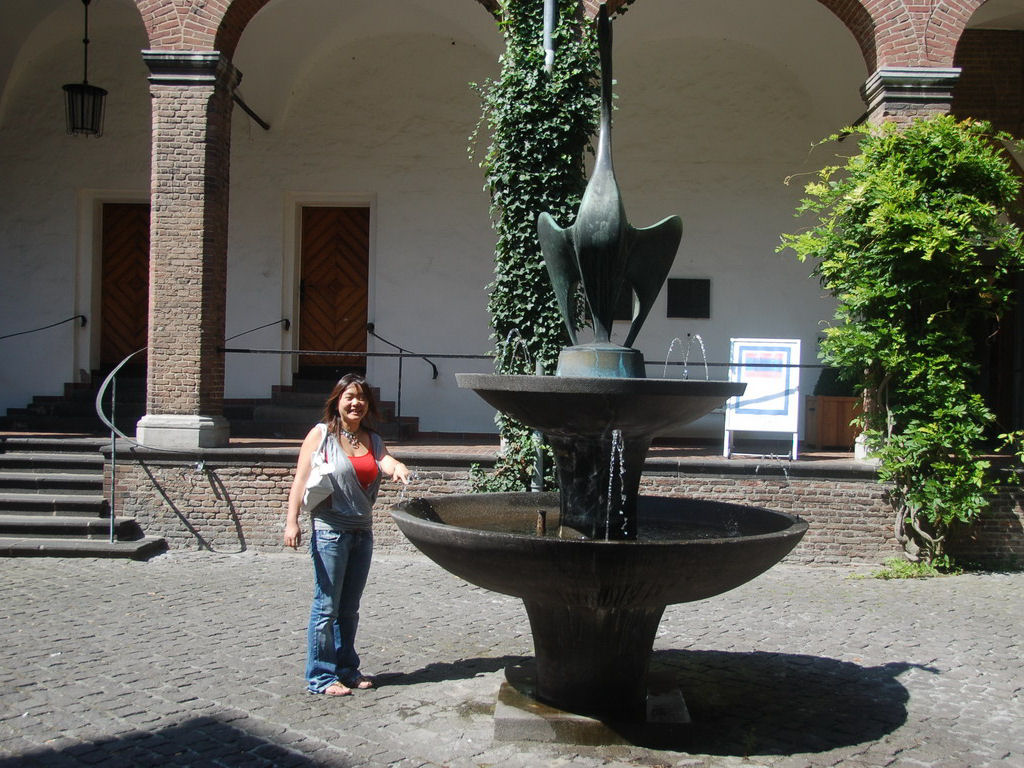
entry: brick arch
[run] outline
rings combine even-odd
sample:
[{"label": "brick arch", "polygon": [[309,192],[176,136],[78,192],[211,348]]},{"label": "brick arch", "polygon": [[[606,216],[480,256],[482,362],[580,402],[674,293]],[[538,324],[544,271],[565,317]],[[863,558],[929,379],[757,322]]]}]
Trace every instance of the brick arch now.
[{"label": "brick arch", "polygon": [[865,4],[868,0],[817,0],[835,15],[847,28],[854,37],[862,52],[868,73],[873,72],[878,66],[877,40],[874,33],[875,29],[875,21]]},{"label": "brick arch", "polygon": [[214,43],[219,23],[232,0],[139,0],[135,0],[147,32],[150,48],[156,50],[193,51],[204,51],[215,50]]},{"label": "brick arch", "polygon": [[929,61],[935,61],[938,66],[952,66],[956,49],[969,21],[974,14],[987,0],[960,0],[960,2],[943,2],[941,11],[935,8],[929,18],[925,34],[925,40]]},{"label": "brick arch", "polygon": [[863,0],[876,21],[876,44],[878,52],[878,66],[899,67],[908,66],[931,67],[951,67],[956,47],[970,17],[986,0],[933,0],[928,4],[915,3],[911,0]]},{"label": "brick arch", "polygon": [[[248,23],[269,0],[134,0],[143,20],[151,48],[155,50],[200,51],[217,50],[228,59],[232,57],[243,31]],[[489,10],[496,8],[495,0],[473,0]]]},{"label": "brick arch", "polygon": [[150,46],[153,50],[199,51],[217,50],[230,60],[245,27],[253,17],[270,0],[135,0],[147,30]]},{"label": "brick arch", "polygon": [[971,16],[987,0],[934,0],[924,3],[907,0],[818,0],[844,23],[854,36],[862,50],[869,73],[881,67],[951,67],[956,46]]},{"label": "brick arch", "polygon": [[[876,24],[875,19],[868,6],[889,5],[893,0],[821,0],[817,0],[835,15],[849,30],[859,45],[865,60],[867,71],[872,72],[877,68],[879,59],[874,31]],[[582,0],[588,15],[595,16],[601,3],[600,0]],[[607,0],[608,9],[613,12],[628,4],[630,0]],[[985,0],[967,0],[969,2],[979,5]],[[633,0],[637,5],[642,7],[642,0]],[[486,5],[494,4],[486,0],[479,0]],[[897,5],[903,3],[896,0]]]},{"label": "brick arch", "polygon": [[243,31],[249,22],[256,14],[270,0],[230,0],[228,7],[217,30],[213,48],[229,58],[233,56],[236,47]]}]

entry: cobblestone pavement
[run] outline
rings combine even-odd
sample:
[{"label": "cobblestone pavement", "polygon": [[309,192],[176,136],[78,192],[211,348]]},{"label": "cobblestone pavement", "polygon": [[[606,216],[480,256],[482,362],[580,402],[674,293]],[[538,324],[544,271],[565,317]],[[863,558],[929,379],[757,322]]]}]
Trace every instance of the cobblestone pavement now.
[{"label": "cobblestone pavement", "polygon": [[660,745],[587,747],[494,741],[492,714],[504,667],[532,652],[529,630],[521,602],[467,585],[419,556],[378,556],[364,600],[360,637],[365,671],[378,675],[380,688],[341,698],[307,695],[302,682],[310,569],[306,554],[170,553],[144,563],[96,560],[0,559],[0,766],[62,766],[659,766],[1023,766],[1024,760],[1021,629],[1024,624],[1024,574],[993,574],[898,582],[851,578],[852,570],[781,566],[725,596],[667,608],[655,646],[654,664],[677,674],[694,721]]}]

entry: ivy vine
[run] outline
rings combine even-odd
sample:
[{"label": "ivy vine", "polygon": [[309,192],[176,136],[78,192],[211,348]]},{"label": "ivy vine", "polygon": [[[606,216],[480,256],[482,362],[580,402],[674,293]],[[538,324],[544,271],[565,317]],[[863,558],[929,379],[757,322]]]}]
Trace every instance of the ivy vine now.
[{"label": "ivy vine", "polygon": [[[498,374],[534,374],[538,366],[547,374],[553,373],[559,351],[570,342],[546,270],[537,237],[536,221],[541,212],[549,212],[562,227],[572,223],[586,185],[585,156],[596,128],[599,99],[599,80],[596,35],[578,0],[557,0],[557,22],[552,36],[556,52],[552,72],[544,71],[543,30],[542,2],[501,2],[494,14],[507,46],[500,60],[500,75],[477,86],[482,98],[482,114],[473,142],[485,130],[491,141],[481,165],[491,199],[490,212],[497,235],[494,280],[489,286],[488,306]],[[496,418],[504,446],[492,475],[475,468],[473,479],[476,490],[504,491],[528,489],[534,470],[537,445],[529,429],[500,413]],[[546,483],[555,483],[547,460]]]}]

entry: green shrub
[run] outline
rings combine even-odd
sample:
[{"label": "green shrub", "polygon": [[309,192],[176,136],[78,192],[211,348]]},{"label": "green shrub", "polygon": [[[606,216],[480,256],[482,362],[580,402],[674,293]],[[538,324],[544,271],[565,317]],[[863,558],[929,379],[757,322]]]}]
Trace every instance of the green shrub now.
[{"label": "green shrub", "polygon": [[[1024,265],[1021,233],[1007,215],[1016,207],[1021,185],[998,143],[1009,137],[993,134],[988,124],[937,116],[900,129],[891,124],[860,130],[860,152],[841,165],[825,167],[808,187],[797,213],[817,216],[817,224],[802,233],[783,235],[781,249],[792,249],[800,260],[814,260],[813,273],[838,302],[834,321],[820,347],[824,362],[857,375],[856,386],[865,391],[865,407],[859,420],[871,449],[880,461],[880,479],[890,484],[897,534],[910,558],[941,563],[950,525],[975,521],[1001,482],[987,458],[997,428],[991,411],[973,386],[978,374],[978,338],[994,332],[1011,303],[1011,281]],[[1006,433],[1003,442],[1019,444],[1019,435]]]}]

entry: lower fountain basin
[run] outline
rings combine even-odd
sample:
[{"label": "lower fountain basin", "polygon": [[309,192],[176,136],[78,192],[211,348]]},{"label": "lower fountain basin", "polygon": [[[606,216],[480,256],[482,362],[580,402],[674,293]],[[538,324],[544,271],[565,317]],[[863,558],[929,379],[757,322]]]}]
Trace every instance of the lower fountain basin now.
[{"label": "lower fountain basin", "polygon": [[[536,698],[557,708],[610,721],[639,721],[645,719],[649,657],[665,605],[709,598],[737,587],[770,568],[792,550],[807,530],[806,523],[789,514],[726,503],[677,498],[641,497],[637,503],[639,530],[636,540],[600,540],[580,538],[571,528],[560,532],[557,494],[465,494],[414,500],[391,512],[400,529],[423,553],[450,572],[477,586],[523,599],[536,649]],[[547,532],[538,533],[539,517],[546,523]]]},{"label": "lower fountain basin", "polygon": [[[719,502],[679,498],[641,497],[638,504],[639,538],[632,541],[606,541],[558,537],[559,500],[556,494],[464,494],[414,500],[391,512],[400,529],[414,545],[449,572],[486,589],[538,602],[591,606],[661,606],[703,599],[728,591],[756,577],[787,555],[807,531],[807,523],[793,516],[771,510]],[[536,532],[539,511],[545,515],[548,533],[540,537]]]}]

